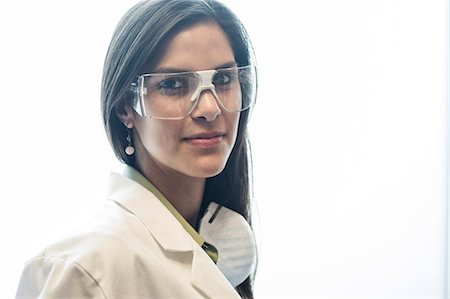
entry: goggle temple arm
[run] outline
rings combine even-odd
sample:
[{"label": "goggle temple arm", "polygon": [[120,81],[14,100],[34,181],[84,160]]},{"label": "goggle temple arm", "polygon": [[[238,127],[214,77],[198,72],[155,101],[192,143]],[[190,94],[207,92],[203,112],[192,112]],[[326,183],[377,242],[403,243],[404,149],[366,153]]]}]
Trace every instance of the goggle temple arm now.
[{"label": "goggle temple arm", "polygon": [[133,99],[131,105],[134,110],[142,117],[144,117],[148,116],[147,110],[145,104],[143,97],[147,92],[145,87],[144,86],[144,80],[143,76],[138,78],[138,83],[133,82],[131,85],[130,89],[133,93]]}]

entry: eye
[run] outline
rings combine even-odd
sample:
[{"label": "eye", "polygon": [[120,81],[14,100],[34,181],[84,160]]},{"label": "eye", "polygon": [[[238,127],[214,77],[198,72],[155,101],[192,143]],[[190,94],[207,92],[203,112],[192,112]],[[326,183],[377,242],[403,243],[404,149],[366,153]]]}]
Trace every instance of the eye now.
[{"label": "eye", "polygon": [[219,71],[218,73],[214,75],[213,82],[214,85],[224,85],[229,84],[232,80],[232,75],[224,71]]},{"label": "eye", "polygon": [[176,76],[174,77],[166,77],[165,79],[161,79],[157,85],[156,84],[157,89],[161,95],[168,97],[182,97],[186,95],[188,93],[189,89],[189,79],[183,76]]},{"label": "eye", "polygon": [[163,91],[166,90],[171,90],[183,88],[185,84],[184,85],[184,80],[181,79],[183,78],[167,78],[169,79],[165,79],[159,82],[158,87],[159,89]]}]

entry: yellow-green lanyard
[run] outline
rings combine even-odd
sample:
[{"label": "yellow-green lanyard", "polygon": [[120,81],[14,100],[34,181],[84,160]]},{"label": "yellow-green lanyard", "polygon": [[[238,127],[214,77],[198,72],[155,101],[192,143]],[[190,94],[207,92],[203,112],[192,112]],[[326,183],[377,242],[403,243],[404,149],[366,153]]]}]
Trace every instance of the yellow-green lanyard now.
[{"label": "yellow-green lanyard", "polygon": [[127,166],[123,172],[125,176],[140,184],[156,196],[161,202],[173,215],[176,218],[186,231],[201,247],[215,263],[217,263],[218,257],[218,252],[216,248],[211,244],[207,243],[198,233],[184,218],[175,208],[155,186],[139,172],[131,166]]}]

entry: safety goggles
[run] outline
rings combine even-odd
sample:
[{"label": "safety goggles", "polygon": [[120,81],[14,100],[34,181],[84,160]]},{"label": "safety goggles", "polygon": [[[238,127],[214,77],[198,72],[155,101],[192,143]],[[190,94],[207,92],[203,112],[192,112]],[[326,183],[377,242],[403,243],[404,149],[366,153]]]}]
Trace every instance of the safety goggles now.
[{"label": "safety goggles", "polygon": [[221,108],[228,112],[240,112],[250,108],[254,103],[256,99],[256,67],[252,65],[246,66],[236,66],[218,69],[187,72],[167,73],[159,73],[143,74],[137,77],[137,82],[132,83],[132,89],[135,95],[132,104],[132,106],[137,113],[143,117],[149,116],[156,119],[175,120],[183,119],[192,113],[198,103],[201,94],[205,91],[210,91]]}]

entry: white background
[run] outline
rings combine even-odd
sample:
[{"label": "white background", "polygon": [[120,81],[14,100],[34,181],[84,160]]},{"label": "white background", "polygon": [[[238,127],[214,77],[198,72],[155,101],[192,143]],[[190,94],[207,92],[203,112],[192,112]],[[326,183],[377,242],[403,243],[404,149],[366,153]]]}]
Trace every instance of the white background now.
[{"label": "white background", "polygon": [[[256,286],[256,298],[442,298],[449,296],[448,267],[448,0],[314,0],[265,2],[227,1],[244,22],[253,40],[258,60],[260,79],[259,97],[250,125],[254,156],[254,175],[260,257]],[[120,170],[106,139],[100,118],[99,90],[103,60],[113,30],[119,18],[135,1],[96,1],[1,2],[0,7],[0,34],[1,140],[0,155],[2,159],[0,235],[1,240],[0,297],[13,298],[24,262],[48,244],[87,218],[102,204],[109,170]]]}]

